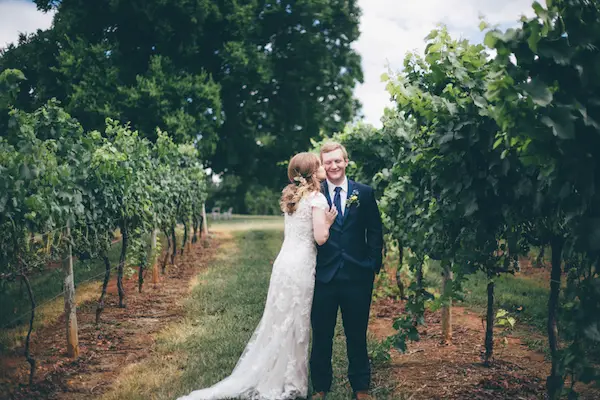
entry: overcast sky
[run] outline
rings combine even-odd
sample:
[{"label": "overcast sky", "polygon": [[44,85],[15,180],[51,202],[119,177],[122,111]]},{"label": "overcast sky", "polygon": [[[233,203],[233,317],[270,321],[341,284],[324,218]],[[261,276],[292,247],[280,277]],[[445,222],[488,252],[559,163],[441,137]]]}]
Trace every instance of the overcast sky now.
[{"label": "overcast sky", "polygon": [[[480,14],[491,24],[497,24],[504,29],[515,26],[521,15],[532,15],[530,0],[358,0],[362,13],[360,28],[362,35],[354,47],[361,54],[364,74],[364,84],[357,87],[355,93],[362,103],[366,122],[379,126],[384,107],[388,104],[388,97],[380,80],[381,74],[386,71],[388,65],[393,70],[400,70],[405,53],[412,50],[422,51],[424,47],[424,38],[439,22],[447,25],[452,36],[466,38],[473,42],[482,42],[482,34],[478,28]],[[46,29],[50,27],[53,15],[37,11],[33,2],[26,0],[0,0],[0,47],[17,40],[19,32],[34,32],[38,29]]]}]

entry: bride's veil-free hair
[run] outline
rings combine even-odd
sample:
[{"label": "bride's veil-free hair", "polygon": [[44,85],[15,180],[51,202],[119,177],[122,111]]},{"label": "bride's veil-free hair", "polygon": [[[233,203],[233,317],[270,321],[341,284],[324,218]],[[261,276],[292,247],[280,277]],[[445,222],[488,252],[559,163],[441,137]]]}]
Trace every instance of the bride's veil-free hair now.
[{"label": "bride's veil-free hair", "polygon": [[280,204],[282,212],[292,215],[295,212],[300,201],[306,194],[320,190],[320,181],[317,179],[316,174],[321,164],[319,157],[315,153],[304,152],[294,155],[289,163],[288,170],[288,178],[291,183],[283,189]]}]

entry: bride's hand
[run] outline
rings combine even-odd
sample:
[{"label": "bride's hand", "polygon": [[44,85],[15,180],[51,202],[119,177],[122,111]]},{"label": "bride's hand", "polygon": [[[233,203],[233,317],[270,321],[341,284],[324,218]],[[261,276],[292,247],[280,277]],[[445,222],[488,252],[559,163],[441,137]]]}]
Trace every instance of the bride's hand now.
[{"label": "bride's hand", "polygon": [[330,227],[334,222],[336,218],[338,213],[337,209],[333,206],[328,209],[330,210],[325,211],[326,217],[327,222]]}]

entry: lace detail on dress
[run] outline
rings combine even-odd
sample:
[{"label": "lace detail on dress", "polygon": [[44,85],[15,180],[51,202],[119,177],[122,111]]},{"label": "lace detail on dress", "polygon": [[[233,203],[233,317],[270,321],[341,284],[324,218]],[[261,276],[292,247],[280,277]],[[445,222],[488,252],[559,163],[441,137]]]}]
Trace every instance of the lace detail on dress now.
[{"label": "lace detail on dress", "polygon": [[310,330],[310,317],[315,279],[316,253],[312,223],[312,207],[326,209],[330,208],[323,194],[315,192],[308,195],[301,200],[296,211],[291,215],[285,215],[285,236],[280,252],[274,262],[263,316],[230,376],[209,388],[195,391],[177,400],[217,400],[233,398],[253,400],[285,400],[308,396],[308,350]]},{"label": "lace detail on dress", "polygon": [[316,194],[313,194],[310,201],[311,201],[311,206],[320,208],[324,210],[328,210],[329,209],[329,205],[326,198],[322,193],[318,192],[314,193]]}]

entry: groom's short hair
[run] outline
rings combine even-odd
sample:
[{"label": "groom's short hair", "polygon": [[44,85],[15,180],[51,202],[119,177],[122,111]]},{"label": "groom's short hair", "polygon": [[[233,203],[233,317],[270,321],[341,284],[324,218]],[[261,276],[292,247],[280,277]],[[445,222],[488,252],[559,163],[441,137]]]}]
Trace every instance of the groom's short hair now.
[{"label": "groom's short hair", "polygon": [[320,157],[322,162],[323,157],[322,157],[324,153],[328,153],[334,151],[338,149],[341,149],[343,156],[345,160],[348,160],[348,154],[346,148],[341,144],[337,142],[333,141],[328,141],[323,144],[320,150]]}]

